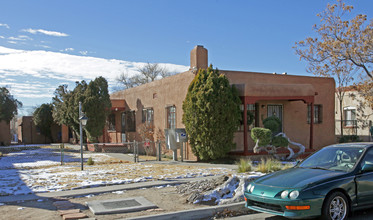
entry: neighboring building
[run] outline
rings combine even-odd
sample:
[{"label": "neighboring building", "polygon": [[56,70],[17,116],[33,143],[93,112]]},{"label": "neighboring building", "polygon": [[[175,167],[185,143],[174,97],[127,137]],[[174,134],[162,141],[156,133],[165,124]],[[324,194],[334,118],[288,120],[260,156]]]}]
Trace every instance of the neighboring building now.
[{"label": "neighboring building", "polygon": [[361,141],[372,141],[373,139],[370,133],[370,127],[372,126],[373,116],[373,110],[369,107],[365,107],[362,101],[364,101],[362,96],[358,92],[357,90],[352,87],[349,87],[344,96],[342,106],[343,121],[341,122],[340,117],[341,113],[339,105],[339,101],[336,95],[335,102],[336,116],[335,114],[336,121],[335,132],[337,137],[340,138],[341,134],[341,123],[343,127],[343,135],[357,135]]},{"label": "neighboring building", "polygon": [[56,125],[58,124],[53,124],[51,128],[52,134],[52,140],[41,134],[39,129],[35,125],[33,121],[33,116],[23,116],[18,119],[18,142],[24,144],[41,144],[56,143],[60,143],[61,141],[61,126]]},{"label": "neighboring building", "polygon": [[11,141],[10,123],[6,121],[2,120],[0,122],[0,146],[5,146],[10,145]]},{"label": "neighboring building", "polygon": [[[283,74],[275,74],[222,70],[219,72],[226,75],[230,82],[238,88],[242,102],[241,108],[243,112],[249,111],[255,118],[253,125],[242,125],[235,135],[235,142],[237,146],[232,152],[243,155],[252,155],[254,144],[250,136],[250,129],[255,126],[262,127],[262,121],[269,116],[275,115],[279,117],[283,124],[282,130],[291,140],[305,145],[307,149],[319,149],[326,145],[335,143],[335,117],[334,99],[335,83],[333,78],[298,76]],[[108,126],[103,139],[103,143],[117,143],[126,141],[139,140],[138,128],[142,124],[152,124],[155,128],[155,139],[158,131],[162,131],[166,128],[184,128],[182,121],[182,104],[186,96],[188,87],[199,69],[208,67],[208,58],[207,50],[202,46],[196,46],[191,52],[190,70],[182,73],[136,87],[111,94],[111,99],[113,103],[112,113],[109,117]],[[184,153],[186,159],[196,159],[188,146]]]}]

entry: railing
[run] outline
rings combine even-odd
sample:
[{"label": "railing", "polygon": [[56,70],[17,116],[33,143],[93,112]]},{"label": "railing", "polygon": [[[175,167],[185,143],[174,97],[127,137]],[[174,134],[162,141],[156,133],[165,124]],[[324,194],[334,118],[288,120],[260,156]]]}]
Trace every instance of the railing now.
[{"label": "railing", "polygon": [[357,131],[358,127],[357,124],[357,120],[336,120],[335,129],[336,127],[336,135],[341,135],[341,123],[343,127],[343,134],[346,135],[357,135]]}]

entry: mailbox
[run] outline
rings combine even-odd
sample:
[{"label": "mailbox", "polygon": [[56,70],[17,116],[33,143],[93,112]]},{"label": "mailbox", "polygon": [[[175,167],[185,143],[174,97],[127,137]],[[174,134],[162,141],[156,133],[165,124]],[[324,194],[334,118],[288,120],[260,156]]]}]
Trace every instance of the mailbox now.
[{"label": "mailbox", "polygon": [[181,129],[177,128],[179,129],[165,129],[165,139],[167,147],[167,149],[175,150],[181,148],[183,143],[188,141],[188,137],[186,133],[185,129]]},{"label": "mailbox", "polygon": [[188,141],[188,137],[185,129],[181,129],[179,128],[180,129],[175,129],[176,137],[176,142],[181,143],[183,142],[187,142]]}]

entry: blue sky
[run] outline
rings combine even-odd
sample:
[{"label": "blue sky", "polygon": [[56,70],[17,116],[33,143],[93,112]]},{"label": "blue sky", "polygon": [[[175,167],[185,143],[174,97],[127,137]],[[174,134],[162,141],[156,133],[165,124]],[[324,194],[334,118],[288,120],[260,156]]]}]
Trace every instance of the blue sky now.
[{"label": "blue sky", "polygon": [[[324,0],[255,0],[194,0],[190,1],[174,0],[142,0],[78,1],[74,0],[52,1],[5,0],[0,2],[0,86],[8,86],[14,96],[25,104],[22,114],[27,114],[30,108],[50,101],[54,90],[60,84],[66,83],[72,89],[76,80],[91,80],[101,75],[108,79],[111,90],[115,85],[115,77],[122,72],[135,73],[137,68],[147,63],[161,63],[176,72],[186,70],[189,65],[189,52],[196,45],[204,45],[209,51],[209,63],[220,69],[266,72],[286,72],[297,75],[309,75],[305,70],[306,63],[300,61],[292,48],[295,42],[313,35],[312,26],[320,22],[316,14],[324,10],[328,2],[336,2]],[[346,1],[354,6],[353,14],[362,13],[368,15],[368,19],[372,19],[373,1],[369,0]]]}]

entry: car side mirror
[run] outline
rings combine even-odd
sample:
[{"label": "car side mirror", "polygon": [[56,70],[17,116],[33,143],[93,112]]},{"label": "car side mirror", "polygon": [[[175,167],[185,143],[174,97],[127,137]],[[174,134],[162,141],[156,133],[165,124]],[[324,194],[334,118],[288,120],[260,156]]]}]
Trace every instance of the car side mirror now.
[{"label": "car side mirror", "polygon": [[298,166],[301,162],[301,160],[297,160],[295,165],[294,166],[294,167]]},{"label": "car side mirror", "polygon": [[372,172],[373,170],[373,164],[365,164],[364,166],[363,164],[362,171],[363,172]]}]

